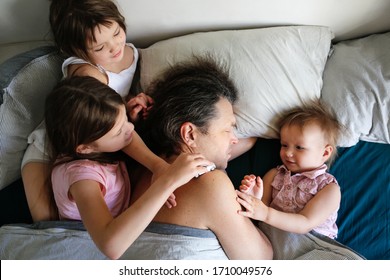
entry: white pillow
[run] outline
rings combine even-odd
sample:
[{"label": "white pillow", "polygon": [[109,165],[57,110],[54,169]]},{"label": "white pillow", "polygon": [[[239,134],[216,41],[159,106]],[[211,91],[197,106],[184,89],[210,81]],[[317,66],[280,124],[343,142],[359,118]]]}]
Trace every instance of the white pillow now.
[{"label": "white pillow", "polygon": [[62,60],[54,51],[54,47],[42,47],[19,55],[6,61],[0,65],[0,85],[2,91],[0,97],[0,190],[15,181],[21,177],[20,171],[22,158],[27,145],[27,137],[32,131],[43,119],[45,98],[62,76],[61,69]]},{"label": "white pillow", "polygon": [[329,28],[317,26],[286,26],[268,28],[196,33],[161,41],[145,49],[140,49],[141,59],[141,87],[145,90],[151,82],[167,67],[184,60],[190,59],[192,55],[201,55],[207,53],[211,55],[228,66],[230,75],[239,90],[239,99],[234,108],[237,120],[237,133],[239,137],[249,137],[254,136],[266,138],[278,138],[278,132],[275,122],[277,118],[283,110],[300,104],[309,99],[319,98],[322,85],[322,75],[330,48],[333,35]]},{"label": "white pillow", "polygon": [[345,134],[340,141],[339,145],[347,147],[355,145],[360,140],[381,143],[390,143],[390,31],[388,33],[372,35],[364,38],[340,42],[334,45],[334,51],[327,63],[324,72],[324,84],[321,99],[330,106],[334,110],[342,124],[349,130],[349,133]]}]

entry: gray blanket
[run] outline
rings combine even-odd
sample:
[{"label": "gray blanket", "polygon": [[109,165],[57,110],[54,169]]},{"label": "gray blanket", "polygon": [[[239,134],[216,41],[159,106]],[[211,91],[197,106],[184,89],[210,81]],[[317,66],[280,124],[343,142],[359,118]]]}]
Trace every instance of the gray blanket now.
[{"label": "gray blanket", "polygon": [[[42,222],[29,225],[25,224],[5,225],[0,228],[0,260],[35,259],[52,260],[85,259],[90,260],[107,258],[97,248],[80,222]],[[197,229],[174,225],[151,223],[148,227],[123,255],[121,259],[156,260],[178,260],[183,259],[222,260],[227,258],[214,233],[208,230]],[[304,235],[291,234],[263,225],[259,225],[270,239],[274,247],[275,259],[364,259],[362,257],[348,248],[330,239],[322,238],[311,233]]]},{"label": "gray blanket", "polygon": [[[30,225],[25,224],[5,225],[0,228],[0,259],[3,260],[68,260],[72,259],[83,260],[92,260],[107,259],[105,255],[100,252],[91,239],[88,233],[84,228],[81,222],[49,221],[51,222],[41,222]],[[227,257],[213,232],[206,230],[198,229],[166,224],[151,223],[135,242],[131,245],[120,259],[157,260],[198,259],[204,260],[226,260]]]},{"label": "gray blanket", "polygon": [[258,224],[259,228],[263,231],[272,243],[274,252],[274,259],[285,260],[354,260],[365,259],[364,257],[346,246],[328,237],[322,235],[313,231],[306,234],[297,234],[283,231],[268,225],[260,222]]}]

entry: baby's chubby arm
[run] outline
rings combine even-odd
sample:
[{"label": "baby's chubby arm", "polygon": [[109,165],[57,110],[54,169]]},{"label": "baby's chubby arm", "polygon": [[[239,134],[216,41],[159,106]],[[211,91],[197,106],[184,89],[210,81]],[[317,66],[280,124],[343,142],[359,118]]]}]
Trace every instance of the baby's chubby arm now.
[{"label": "baby's chubby arm", "polygon": [[267,172],[264,176],[262,181],[261,176],[256,176],[252,174],[244,176],[244,177],[239,188],[241,190],[237,192],[237,200],[245,209],[238,212],[241,215],[258,220],[263,221],[265,220],[268,214],[269,207],[267,206],[270,204],[272,191],[271,183],[276,173],[276,169],[274,168]]},{"label": "baby's chubby arm", "polygon": [[325,221],[332,213],[338,209],[341,197],[340,190],[337,184],[331,183],[326,186],[313,197],[299,213],[287,213],[280,211],[268,206],[270,204],[272,188],[270,184],[276,172],[275,170],[270,170],[264,177],[264,194],[262,200],[259,199],[249,194],[237,190],[237,201],[246,209],[237,211],[239,214],[247,217],[262,221],[273,226],[286,231],[303,234],[308,232]]},{"label": "baby's chubby arm", "polygon": [[237,194],[237,200],[244,208],[244,210],[238,210],[238,214],[247,217],[257,220],[261,221],[265,221],[268,215],[268,213],[269,207],[264,204],[261,199],[255,198],[257,197],[242,192],[237,190],[236,192]]}]

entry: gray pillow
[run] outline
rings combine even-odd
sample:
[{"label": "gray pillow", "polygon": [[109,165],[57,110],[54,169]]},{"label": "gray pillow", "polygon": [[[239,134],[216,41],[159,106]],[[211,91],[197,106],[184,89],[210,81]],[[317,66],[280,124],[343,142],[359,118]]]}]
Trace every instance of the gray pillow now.
[{"label": "gray pillow", "polygon": [[0,104],[0,189],[2,189],[14,181],[21,177],[20,168],[24,152],[27,146],[27,137],[43,119],[44,102],[47,95],[61,78],[62,74],[61,70],[62,60],[53,47],[40,47],[33,50],[14,57],[6,61],[0,65],[0,83],[1,87]]},{"label": "gray pillow", "polygon": [[234,110],[237,120],[237,136],[242,137],[249,137],[278,138],[276,120],[284,110],[304,103],[308,100],[320,98],[323,72],[333,37],[333,33],[328,27],[316,26],[284,26],[278,27],[263,28],[240,30],[231,30],[195,33],[158,42],[148,48],[140,49],[141,86],[145,90],[156,77],[165,69],[175,63],[190,59],[194,55],[202,56],[206,53],[211,54],[217,61],[227,65],[229,73],[239,91],[239,101],[234,105]]},{"label": "gray pillow", "polygon": [[381,143],[390,143],[390,32],[386,33],[372,35],[364,38],[346,41],[342,41],[334,45],[334,51],[327,63],[324,71],[323,84],[321,99],[332,108],[343,125],[347,128],[347,132],[340,141],[339,146],[353,146],[360,140]]}]

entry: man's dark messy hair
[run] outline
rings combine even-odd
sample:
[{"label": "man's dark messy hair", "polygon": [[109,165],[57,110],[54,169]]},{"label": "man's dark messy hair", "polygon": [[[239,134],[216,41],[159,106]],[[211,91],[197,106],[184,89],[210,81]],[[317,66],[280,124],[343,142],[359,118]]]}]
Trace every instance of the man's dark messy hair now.
[{"label": "man's dark messy hair", "polygon": [[177,64],[169,68],[156,80],[151,85],[145,92],[154,99],[154,105],[147,119],[142,127],[141,135],[149,147],[156,153],[162,155],[169,156],[180,152],[180,146],[182,142],[180,133],[181,125],[186,122],[190,122],[197,126],[202,133],[207,134],[209,128],[210,120],[214,119],[217,115],[216,104],[220,99],[226,99],[233,105],[237,99],[237,90],[229,76],[225,66],[219,65],[213,60],[211,56],[208,55],[204,57],[194,57],[189,61]]}]

